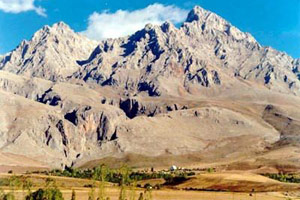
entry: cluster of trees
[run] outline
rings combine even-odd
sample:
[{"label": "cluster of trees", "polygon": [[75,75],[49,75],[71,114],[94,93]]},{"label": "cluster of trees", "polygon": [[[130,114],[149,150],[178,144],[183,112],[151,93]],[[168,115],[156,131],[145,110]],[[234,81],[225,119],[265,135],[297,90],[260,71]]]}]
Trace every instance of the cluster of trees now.
[{"label": "cluster of trees", "polygon": [[280,173],[278,174],[263,174],[266,176],[273,179],[277,180],[281,182],[296,183],[300,183],[300,176],[295,174],[288,174]]},{"label": "cluster of trees", "polygon": [[[8,178],[4,179],[1,179],[0,184],[1,188],[0,192],[0,200],[13,200],[17,199],[34,200],[63,200],[63,197],[61,191],[57,188],[54,180],[49,178],[46,179],[46,184],[45,188],[41,188],[34,192],[32,192],[33,183],[27,177],[23,176],[15,176],[13,175]],[[21,188],[22,192],[20,197],[16,198],[16,190],[20,190]],[[2,188],[4,186],[8,187],[8,192],[5,193],[3,189]]]},{"label": "cluster of trees", "polygon": [[64,199],[62,193],[58,188],[56,185],[55,180],[50,178],[47,178],[46,180],[46,184],[45,188],[41,188],[34,192],[32,193],[31,191],[25,198],[25,200],[62,200]]},{"label": "cluster of trees", "polygon": [[[31,194],[32,182],[25,177],[24,176],[18,177],[13,175],[8,178],[4,179],[1,179],[0,182],[1,189],[0,190],[0,200],[15,200],[15,190],[18,189],[22,189],[23,191],[22,195],[23,194],[26,194],[25,190],[26,192],[27,190],[27,195],[29,195]],[[4,186],[8,187],[9,191],[10,192],[5,193],[3,189],[1,188]]]},{"label": "cluster of trees", "polygon": [[195,173],[193,172],[175,171],[171,173],[167,173],[162,171],[159,172],[146,173],[140,172],[132,172],[130,175],[131,178],[140,181],[138,180],[142,180],[155,179],[162,178],[166,180],[166,182],[171,182],[169,181],[177,178],[181,178],[195,175]]},{"label": "cluster of trees", "polygon": [[[60,170],[58,169],[47,172],[43,172],[44,174],[49,175],[57,176],[72,177],[77,178],[92,179],[100,181],[104,179],[108,182],[121,184],[123,175],[121,174],[122,169],[126,168],[128,172],[128,174],[129,180],[133,180],[136,181],[152,179],[162,178],[169,182],[174,179],[195,175],[195,173],[193,172],[176,171],[171,173],[167,173],[163,171],[157,172],[153,172],[149,173],[145,172],[136,172],[132,171],[129,167],[124,166],[119,169],[112,169],[104,165],[102,165],[91,169],[80,169],[68,168],[68,167],[64,170]],[[100,177],[99,173],[103,175],[100,175],[105,177]]]}]

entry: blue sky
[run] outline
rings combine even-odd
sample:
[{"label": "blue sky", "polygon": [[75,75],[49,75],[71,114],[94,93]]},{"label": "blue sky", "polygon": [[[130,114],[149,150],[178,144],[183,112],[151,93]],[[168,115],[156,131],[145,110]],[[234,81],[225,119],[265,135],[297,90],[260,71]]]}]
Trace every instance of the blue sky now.
[{"label": "blue sky", "polygon": [[[130,33],[141,26],[148,22],[161,23],[161,21],[168,20],[178,24],[185,18],[186,13],[196,5],[212,11],[223,17],[239,28],[243,31],[250,32],[262,45],[271,46],[279,50],[286,52],[295,58],[300,58],[300,0],[192,0],[188,1],[180,0],[175,1],[165,0],[146,0],[142,1],[136,0],[117,0],[113,1],[105,0],[0,0],[0,55],[13,49],[24,39],[30,39],[34,32],[47,24],[51,25],[56,22],[63,21],[70,25],[76,32],[82,32],[88,36],[95,39],[99,39],[107,37],[115,37]],[[117,10],[124,10],[117,12]]]}]

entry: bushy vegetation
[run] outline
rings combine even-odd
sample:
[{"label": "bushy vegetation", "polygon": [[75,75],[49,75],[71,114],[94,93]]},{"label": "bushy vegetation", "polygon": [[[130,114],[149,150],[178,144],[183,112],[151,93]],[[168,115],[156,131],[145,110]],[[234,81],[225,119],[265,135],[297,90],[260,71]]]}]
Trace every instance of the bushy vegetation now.
[{"label": "bushy vegetation", "polygon": [[2,179],[0,181],[0,186],[4,186],[9,187],[9,192],[6,193],[2,190],[0,190],[0,200],[12,200],[16,199],[15,196],[15,190],[20,189],[24,190],[23,191],[24,194],[26,189],[28,195],[29,193],[30,195],[31,191],[32,183],[26,177],[22,176],[16,176],[12,175],[11,177]]},{"label": "bushy vegetation", "polygon": [[142,180],[155,179],[162,178],[166,180],[167,182],[175,177],[186,177],[195,175],[195,173],[193,172],[188,172],[176,171],[171,173],[167,173],[163,171],[159,171],[161,172],[146,173],[142,172],[132,172],[130,176],[130,178],[138,181]]},{"label": "bushy vegetation", "polygon": [[41,188],[31,194],[27,196],[26,195],[26,200],[62,200],[64,199],[61,192],[58,188],[51,188],[41,189]]},{"label": "bushy vegetation", "polygon": [[47,178],[46,180],[46,184],[45,188],[41,188],[34,192],[27,195],[25,199],[26,200],[62,200],[64,199],[62,194],[60,190],[58,189],[56,185],[55,180],[51,179],[52,178]]},{"label": "bushy vegetation", "polygon": [[15,200],[15,197],[13,193],[9,192],[9,193],[1,195],[0,199],[3,200]]},{"label": "bushy vegetation", "polygon": [[277,180],[281,182],[296,183],[300,183],[300,175],[294,174],[288,174],[280,173],[278,174],[263,174],[266,176],[273,179]]}]

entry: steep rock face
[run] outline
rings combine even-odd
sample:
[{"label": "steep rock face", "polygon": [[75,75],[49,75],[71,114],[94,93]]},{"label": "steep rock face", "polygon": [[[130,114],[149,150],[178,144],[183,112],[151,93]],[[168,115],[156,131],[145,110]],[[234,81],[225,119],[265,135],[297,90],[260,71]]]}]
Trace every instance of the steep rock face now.
[{"label": "steep rock face", "polygon": [[293,71],[297,76],[299,80],[300,78],[300,59],[297,59],[293,61]]},{"label": "steep rock face", "polygon": [[[12,74],[4,71],[0,71],[0,89],[1,93],[0,98],[1,107],[4,107],[1,112],[1,122],[0,131],[2,140],[1,147],[4,152],[16,153],[25,156],[32,157],[52,167],[62,167],[66,165],[70,166],[74,164],[75,160],[87,156],[96,159],[106,151],[111,152],[118,151],[118,146],[116,140],[118,137],[118,129],[119,123],[127,119],[125,113],[117,107],[109,105],[104,105],[100,103],[101,95],[93,90],[77,85],[66,83],[54,83],[42,79],[34,78],[32,79]],[[21,143],[27,140],[33,141],[25,145],[20,148]],[[42,158],[46,151],[50,156]],[[35,148],[40,150],[34,152]]]},{"label": "steep rock face", "polygon": [[[27,156],[45,163],[51,166],[58,167],[62,167],[62,164],[70,164],[70,160],[68,158],[70,153],[72,153],[69,144],[69,135],[72,134],[76,135],[76,131],[67,125],[65,121],[61,119],[61,116],[55,112],[55,110],[47,108],[46,106],[31,101],[24,98],[1,91],[0,94],[0,103],[2,108],[0,112],[1,120],[1,151]],[[46,159],[42,159],[47,155]]]},{"label": "steep rock face", "polygon": [[144,98],[146,99],[138,98],[129,98],[125,99],[121,99],[119,105],[119,106],[130,119],[132,119],[138,116],[145,116],[152,117],[159,114],[164,113],[166,113],[172,111],[184,110],[189,108],[189,103],[187,102],[177,102],[173,100],[167,101],[166,102],[158,101],[154,98]]},{"label": "steep rock face", "polygon": [[286,113],[272,105],[267,105],[263,113],[263,117],[265,121],[272,125],[279,131],[280,135],[280,139],[279,144],[285,144],[290,143],[294,144],[299,145],[300,138],[298,133],[300,126],[300,120],[289,117]]},{"label": "steep rock face", "polygon": [[42,97],[42,95],[54,85],[55,84],[51,82],[46,80],[35,78],[30,79],[28,78],[23,77],[4,71],[0,71],[0,89],[4,91],[19,95],[29,99],[36,100]]},{"label": "steep rock face", "polygon": [[0,69],[15,73],[33,77],[39,77],[54,81],[59,80],[64,80],[73,73],[78,70],[79,66],[76,61],[79,60],[86,59],[92,50],[96,45],[96,43],[74,32],[67,25],[62,22],[60,22],[50,27],[45,25],[41,30],[37,31],[29,42],[25,40],[14,50],[9,54],[4,57],[0,64]]}]

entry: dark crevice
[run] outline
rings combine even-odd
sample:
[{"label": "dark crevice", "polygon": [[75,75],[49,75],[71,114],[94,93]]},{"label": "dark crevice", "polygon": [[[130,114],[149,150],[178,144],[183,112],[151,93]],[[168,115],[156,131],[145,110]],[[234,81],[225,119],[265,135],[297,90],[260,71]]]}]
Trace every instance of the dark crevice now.
[{"label": "dark crevice", "polygon": [[48,93],[52,92],[52,88],[49,88],[49,89],[45,91],[42,95],[42,96],[37,98],[37,101],[43,103],[43,101]]},{"label": "dark crevice", "polygon": [[100,121],[99,126],[98,126],[96,131],[97,135],[97,140],[100,145],[102,141],[107,140],[107,134],[108,126],[107,128],[108,119],[102,112],[100,119]]},{"label": "dark crevice", "polygon": [[81,66],[91,62],[95,57],[96,59],[96,56],[102,52],[102,51],[98,45],[87,60],[78,61],[80,60],[76,61],[78,65],[82,65]]},{"label": "dark crevice", "polygon": [[48,128],[45,132],[46,141],[46,145],[49,146],[51,139],[52,141],[52,136],[49,132],[50,127],[48,127]]},{"label": "dark crevice", "polygon": [[64,118],[69,121],[76,126],[78,125],[78,123],[77,110],[73,110],[73,111],[64,115]]},{"label": "dark crevice", "polygon": [[54,91],[52,90],[54,89],[50,88],[49,89],[45,91],[43,95],[40,97],[38,97],[36,101],[41,103],[50,105],[51,106],[55,106],[59,105],[59,104],[61,101],[61,97],[58,95],[51,95],[50,93]]},{"label": "dark crevice", "polygon": [[129,99],[128,99],[124,101],[120,101],[120,106],[119,104],[120,109],[121,109],[125,112],[126,116],[130,118],[131,119],[132,119],[137,116],[139,109],[139,103],[137,101]]},{"label": "dark crevice", "polygon": [[117,135],[117,130],[116,128],[110,139],[110,141],[116,140],[118,138]]},{"label": "dark crevice", "polygon": [[142,92],[143,91],[149,92],[148,93],[148,95],[151,96],[160,96],[160,92],[158,90],[155,86],[154,84],[145,82],[142,82],[138,84],[138,91]]},{"label": "dark crevice", "polygon": [[68,140],[66,135],[65,132],[63,122],[62,120],[59,120],[56,126],[62,137],[62,142],[65,147],[68,143]]}]

